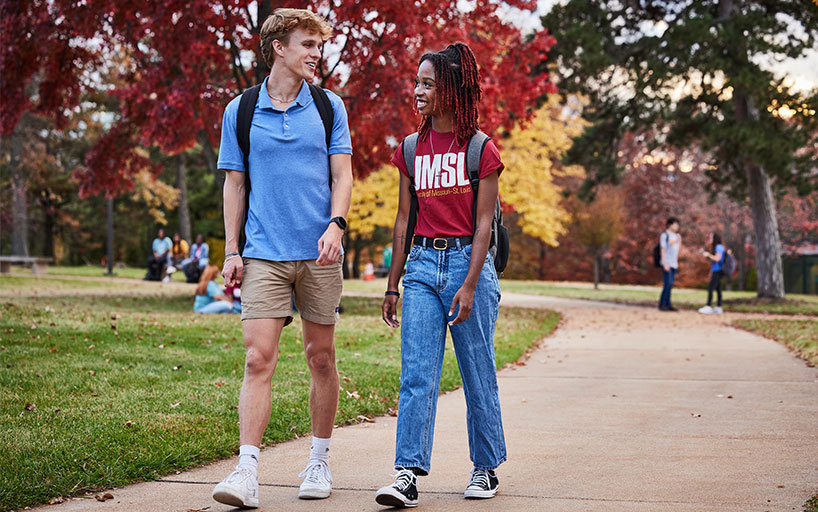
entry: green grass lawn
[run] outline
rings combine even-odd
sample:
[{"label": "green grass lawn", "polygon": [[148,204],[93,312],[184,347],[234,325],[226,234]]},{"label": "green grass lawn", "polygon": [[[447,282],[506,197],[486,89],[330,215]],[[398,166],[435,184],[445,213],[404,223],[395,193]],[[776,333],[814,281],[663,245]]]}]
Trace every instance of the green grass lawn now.
[{"label": "green grass lawn", "polygon": [[818,366],[818,322],[811,320],[768,320],[744,319],[733,322],[735,326],[748,330],[777,341],[785,345],[801,357]]},{"label": "green grass lawn", "polygon": [[[186,287],[164,286],[174,293],[130,294],[132,284],[122,287],[113,282],[103,291],[86,289],[83,279],[74,279],[74,294],[59,293],[70,288],[66,278],[27,278],[0,276],[0,294],[0,406],[0,509],[20,508],[61,495],[65,496],[146,480],[229,456],[238,450],[237,401],[243,373],[244,355],[239,316],[192,314],[192,297]],[[344,424],[357,421],[358,416],[383,415],[396,408],[399,379],[399,333],[386,327],[380,318],[380,299],[343,298],[345,312],[336,330],[337,355],[342,387],[337,423]],[[297,320],[282,336],[280,359],[273,386],[273,414],[263,442],[270,444],[290,439],[311,429],[306,405],[310,378],[303,356],[301,333]],[[542,310],[504,308],[498,321],[496,351],[498,367],[517,359],[537,340],[552,332],[560,319],[556,313]],[[441,390],[450,390],[460,385],[457,368],[450,342],[446,352]]]},{"label": "green grass lawn", "polygon": [[[594,290],[592,283],[532,281],[500,279],[500,284],[503,291],[508,292],[589,300],[607,301],[637,305],[656,306],[662,288],[656,286],[600,284],[599,290]],[[810,295],[788,294],[786,301],[773,301],[757,300],[755,292],[724,291],[724,311],[739,312],[812,315],[818,315],[818,295]],[[702,289],[674,288],[672,295],[674,305],[684,309],[697,309],[706,303],[707,291]],[[363,292],[384,292],[386,284],[385,278],[371,281],[353,280],[345,280],[345,289]]]}]

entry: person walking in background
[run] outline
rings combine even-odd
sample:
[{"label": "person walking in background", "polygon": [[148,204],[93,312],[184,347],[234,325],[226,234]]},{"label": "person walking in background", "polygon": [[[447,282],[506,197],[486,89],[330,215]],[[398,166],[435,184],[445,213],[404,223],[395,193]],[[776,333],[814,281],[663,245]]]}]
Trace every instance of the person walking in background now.
[{"label": "person walking in background", "polygon": [[[701,248],[700,253],[710,261],[711,267],[710,279],[708,289],[707,304],[698,310],[699,313],[706,314],[723,314],[721,282],[724,276],[723,267],[726,251],[719,234],[713,232],[711,240],[711,252]],[[715,290],[717,297],[717,305],[714,309],[712,306],[712,297]]]},{"label": "person walking in background", "polygon": [[[342,267],[342,241],[352,192],[351,139],[345,106],[338,95],[309,83],[320,68],[323,45],[333,31],[326,21],[306,9],[277,9],[264,22],[260,32],[261,53],[271,70],[260,86],[249,89],[226,105],[223,121],[218,167],[227,173],[224,186],[225,260],[223,272],[226,286],[241,283],[242,326],[246,355],[245,371],[239,401],[239,463],[235,470],[212,490],[214,500],[238,507],[258,507],[258,451],[271,414],[271,383],[276,366],[282,329],[292,321],[292,305],[294,299],[302,320],[304,351],[311,377],[309,408],[313,432],[312,447],[297,495],[303,499],[329,498],[333,486],[328,457],[339,397],[339,378],[336,366],[334,331],[343,284]],[[240,248],[239,236],[243,226],[247,244]],[[245,129],[249,129],[249,151],[245,145]],[[238,127],[238,120],[252,120]]]},{"label": "person walking in background", "polygon": [[662,311],[678,311],[672,304],[671,297],[671,293],[678,270],[678,261],[682,243],[681,235],[679,233],[680,225],[679,220],[675,217],[669,217],[666,222],[666,229],[660,236],[661,265],[663,278],[663,288],[661,294],[658,308]]},{"label": "person walking in background", "polygon": [[[507,457],[501,416],[494,352],[494,335],[499,308],[500,290],[494,263],[488,251],[498,193],[498,178],[504,167],[495,144],[478,130],[478,108],[481,95],[478,67],[470,47],[458,42],[439,52],[422,55],[416,77],[413,98],[414,107],[423,117],[417,134],[409,135],[394,153],[392,161],[400,171],[399,206],[393,233],[393,255],[381,314],[388,326],[401,329],[401,381],[394,467],[397,472],[395,482],[376,491],[376,502],[385,506],[414,507],[418,502],[417,476],[429,474],[436,410],[447,329],[451,334],[465,391],[469,450],[473,468],[464,494],[466,498],[493,498],[500,485],[495,470]],[[474,136],[484,145],[479,162],[479,183],[471,186],[464,166],[466,152]],[[418,206],[413,242],[408,232],[412,187],[416,188]],[[401,321],[397,319],[398,286],[408,253]],[[406,155],[405,146],[412,148],[416,139],[415,153]],[[419,162],[411,175],[406,166]]]},{"label": "person walking in background", "polygon": [[216,313],[231,313],[235,312],[233,298],[225,293],[216,281],[220,271],[219,267],[215,265],[208,265],[202,273],[202,274],[196,290],[196,294],[193,307],[195,313],[211,314]]}]

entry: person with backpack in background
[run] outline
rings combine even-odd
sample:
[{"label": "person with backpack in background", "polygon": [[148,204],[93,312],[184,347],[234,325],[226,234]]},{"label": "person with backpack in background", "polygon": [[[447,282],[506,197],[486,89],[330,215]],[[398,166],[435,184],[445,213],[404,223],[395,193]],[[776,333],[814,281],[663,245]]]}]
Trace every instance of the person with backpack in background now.
[{"label": "person with backpack in background", "polygon": [[[490,253],[498,196],[498,178],[504,167],[495,144],[478,129],[478,108],[481,95],[480,78],[475,58],[469,46],[458,42],[441,51],[421,56],[413,93],[413,109],[422,116],[418,132],[405,138],[391,159],[400,172],[399,205],[393,232],[393,255],[382,310],[383,319],[391,328],[401,328],[401,382],[397,426],[394,482],[376,491],[376,502],[385,506],[414,507],[418,502],[417,476],[429,474],[435,418],[447,328],[451,333],[466,397],[470,456],[473,466],[465,498],[492,498],[500,486],[495,470],[507,457],[501,417],[494,352],[494,334],[499,307],[500,291],[496,263]],[[397,319],[398,286],[408,252],[408,263],[403,281],[402,320]],[[470,180],[467,171],[472,166],[479,170],[474,180]]]},{"label": "person with backpack in background", "polygon": [[[710,260],[711,268],[710,280],[708,286],[708,291],[707,304],[698,310],[699,313],[706,314],[723,314],[722,299],[721,281],[725,274],[724,269],[727,253],[725,248],[722,244],[720,235],[713,232],[711,240],[711,252],[701,248],[700,254]],[[715,289],[717,296],[717,305],[714,309],[712,306],[712,297]]]},{"label": "person with backpack in background", "polygon": [[271,413],[271,381],[276,367],[281,330],[292,321],[293,299],[302,319],[305,355],[311,376],[309,407],[313,432],[312,446],[298,496],[304,499],[327,498],[331,493],[332,479],[328,464],[328,453],[338,405],[339,385],[334,343],[334,331],[342,288],[342,241],[352,192],[351,141],[344,102],[336,94],[310,84],[319,68],[324,43],[333,31],[326,21],[308,10],[280,8],[265,20],[260,31],[260,50],[271,71],[261,84],[250,88],[229,103],[224,112],[218,168],[226,171],[224,190],[225,254],[223,273],[227,287],[241,284],[242,326],[246,355],[245,372],[238,406],[240,437],[239,462],[237,469],[213,489],[214,500],[237,507],[258,507],[258,450]]},{"label": "person with backpack in background", "polygon": [[663,282],[663,288],[661,294],[658,308],[662,311],[679,311],[672,305],[671,298],[671,293],[678,270],[679,258],[682,243],[682,239],[679,233],[680,225],[679,220],[675,217],[669,217],[666,222],[666,229],[660,236],[658,247],[659,262],[662,270]]}]

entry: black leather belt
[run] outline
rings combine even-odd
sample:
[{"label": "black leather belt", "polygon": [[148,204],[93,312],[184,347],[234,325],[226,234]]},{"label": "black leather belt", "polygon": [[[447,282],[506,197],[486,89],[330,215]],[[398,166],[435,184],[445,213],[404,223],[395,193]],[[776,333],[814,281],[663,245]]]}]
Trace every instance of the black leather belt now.
[{"label": "black leather belt", "polygon": [[414,245],[419,245],[428,248],[433,248],[439,250],[444,250],[455,247],[468,245],[472,243],[473,237],[471,236],[454,237],[446,238],[438,238],[422,237],[416,236],[413,241]]}]

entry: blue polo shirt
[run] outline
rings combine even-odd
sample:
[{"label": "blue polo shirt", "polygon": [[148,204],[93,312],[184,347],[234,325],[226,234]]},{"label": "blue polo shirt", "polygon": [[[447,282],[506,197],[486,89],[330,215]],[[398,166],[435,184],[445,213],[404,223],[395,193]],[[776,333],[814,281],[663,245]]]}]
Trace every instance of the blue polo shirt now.
[{"label": "blue polo shirt", "polygon": [[[267,92],[265,78],[256,104],[250,132],[250,149],[249,162],[252,186],[250,191],[248,219],[245,227],[246,241],[243,256],[273,261],[291,261],[315,259],[319,256],[317,245],[319,239],[327,229],[331,215],[331,192],[329,186],[329,154],[352,154],[352,149],[346,111],[342,100],[330,91],[326,91],[334,111],[334,123],[328,150],[323,123],[306,82],[302,82],[302,86],[296,99],[285,112],[274,108]],[[242,153],[238,145],[236,133],[236,122],[240,96],[233,99],[225,108],[218,163],[218,169],[245,171]]]}]

